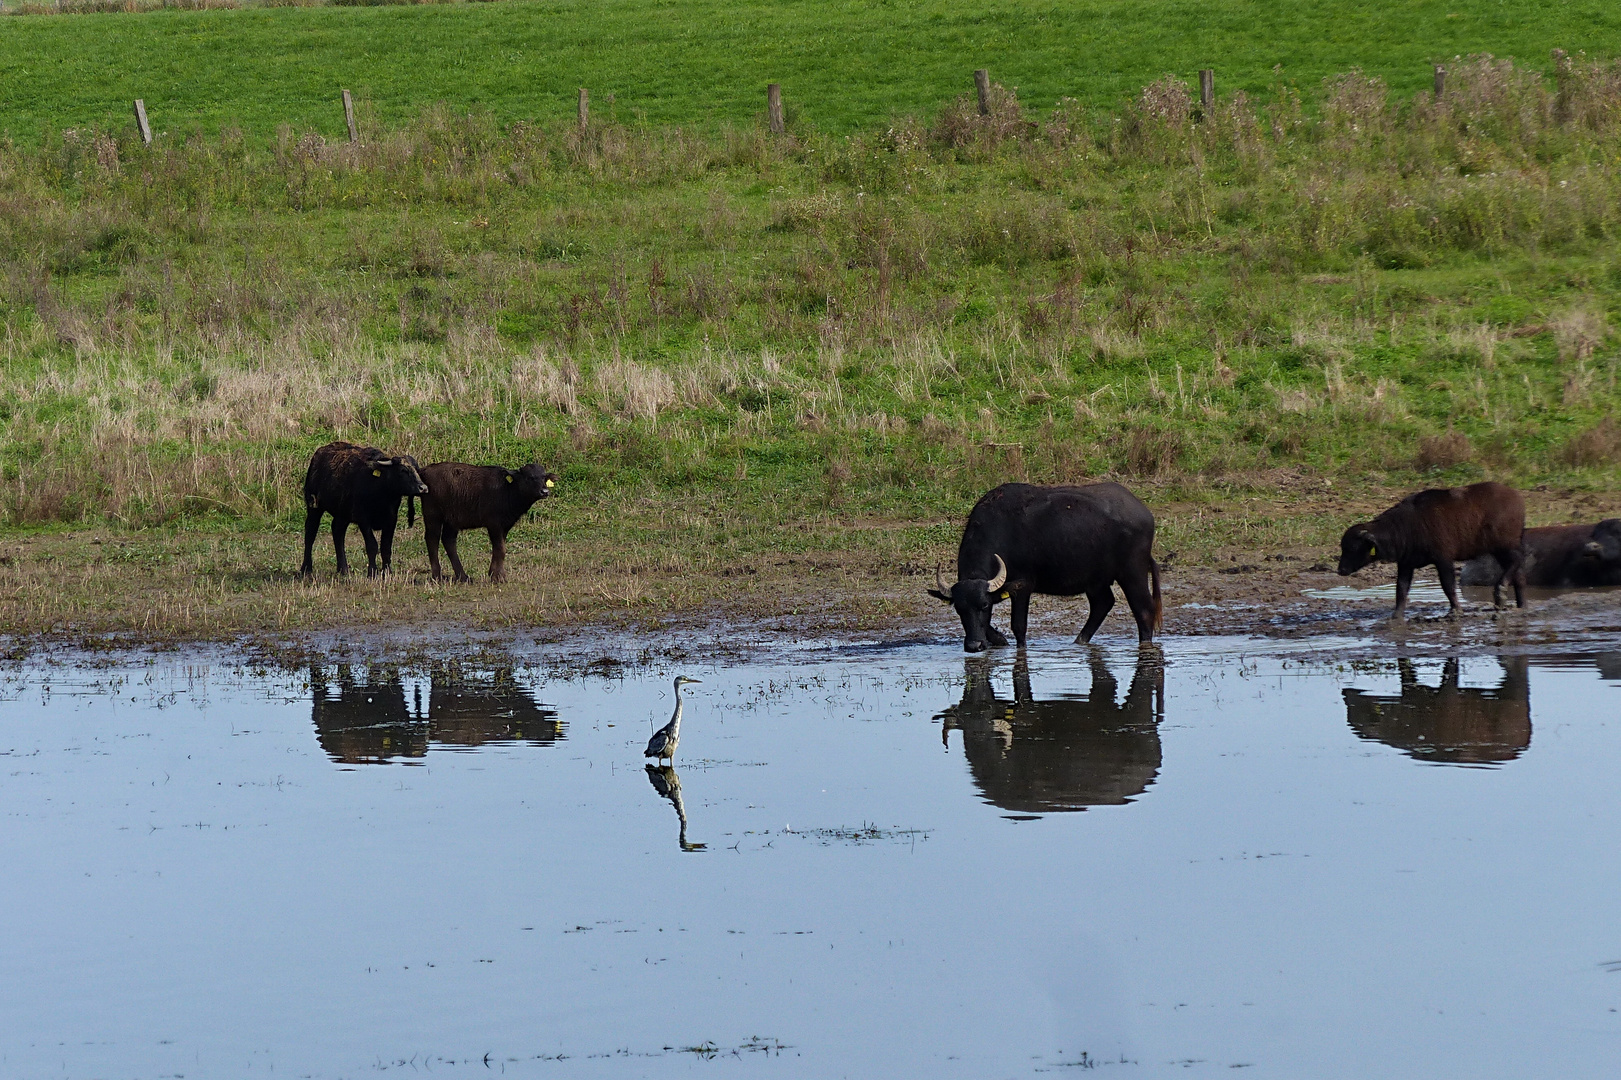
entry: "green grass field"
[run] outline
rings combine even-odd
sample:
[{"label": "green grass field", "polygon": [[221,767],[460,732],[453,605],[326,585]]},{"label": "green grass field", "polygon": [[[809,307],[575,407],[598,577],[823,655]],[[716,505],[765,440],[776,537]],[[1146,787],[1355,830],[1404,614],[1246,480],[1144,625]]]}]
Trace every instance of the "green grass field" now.
[{"label": "green grass field", "polygon": [[[1122,477],[1166,507],[1161,540],[1195,562],[1249,548],[1328,549],[1343,524],[1325,498],[1374,506],[1408,489],[1489,477],[1577,493],[1557,512],[1614,514],[1621,440],[1615,325],[1621,318],[1621,65],[1598,51],[1549,76],[1548,48],[1579,49],[1604,35],[1598,7],[1406,6],[1372,24],[1345,6],[1004,7],[983,23],[938,6],[545,6],[516,3],[368,9],[313,8],[0,19],[6,112],[31,134],[0,147],[0,509],[7,532],[110,530],[148,538],[86,562],[34,577],[19,568],[0,616],[36,629],[91,618],[104,594],[136,588],[123,563],[183,532],[197,566],[232,559],[197,597],[153,601],[171,628],[205,609],[263,627],[320,604],[281,587],[296,553],[302,469],[313,447],[339,436],[436,460],[545,461],[564,478],[543,527],[563,570],[611,598],[679,606],[713,594],[688,583],[790,555],[889,576],[934,562],[975,495],[1000,481]],[[148,38],[187,106],[142,89],[162,135],[144,148],[125,121],[121,34]],[[785,139],[766,133],[755,108],[769,73],[803,106]],[[337,70],[361,70],[363,144],[338,140]],[[961,93],[981,62],[1002,81],[986,118]],[[1221,73],[1214,108],[1200,108],[1187,76],[1207,62]],[[572,124],[572,88],[586,83],[598,105],[588,131]],[[549,56],[550,83],[477,36],[506,35],[511,56]],[[1427,60],[1446,56],[1446,96],[1434,101]],[[1529,65],[1451,52],[1530,52]]]},{"label": "green grass field", "polygon": [[591,87],[596,105],[626,123],[685,124],[749,123],[763,108],[763,85],[777,80],[803,120],[826,132],[850,132],[929,111],[967,85],[972,69],[983,66],[1037,108],[1067,97],[1112,109],[1163,73],[1215,67],[1221,91],[1261,92],[1275,80],[1274,66],[1305,87],[1355,66],[1382,78],[1399,94],[1429,86],[1431,62],[1486,51],[1545,69],[1552,47],[1608,53],[1621,33],[1621,10],[1595,0],[1524,4],[1493,0],[1410,0],[1386,6],[1335,0],[1280,0],[1276,2],[1076,0],[1065,4],[1011,0],[981,7],[948,0],[877,2],[794,0],[774,4],[664,0],[510,0],[500,3],[389,7],[324,7],[9,18],[0,29],[0,127],[22,141],[73,126],[126,127],[132,98],[145,98],[156,128],[178,134],[237,125],[254,140],[267,140],[281,124],[338,134],[343,124],[335,103],[340,85],[367,97],[384,125],[398,125],[430,103],[488,107],[498,120],[556,121],[572,114],[576,87]]}]

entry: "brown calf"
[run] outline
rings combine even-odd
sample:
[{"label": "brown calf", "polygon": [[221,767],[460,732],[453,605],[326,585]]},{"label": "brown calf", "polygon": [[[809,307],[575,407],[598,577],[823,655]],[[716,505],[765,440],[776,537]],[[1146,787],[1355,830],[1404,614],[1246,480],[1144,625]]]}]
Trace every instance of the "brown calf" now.
[{"label": "brown calf", "polygon": [[487,530],[493,548],[489,574],[493,582],[505,581],[505,536],[535,502],[550,495],[556,478],[538,464],[529,464],[514,472],[498,466],[477,466],[452,462],[430,464],[420,471],[429,491],[421,499],[429,561],[435,578],[443,577],[438,555],[441,538],[458,582],[470,580],[459,559],[456,540],[460,531],[479,527]]},{"label": "brown calf", "polygon": [[1403,616],[1415,569],[1433,564],[1454,613],[1460,608],[1456,586],[1456,563],[1487,554],[1495,556],[1503,569],[1495,585],[1495,601],[1502,606],[1502,584],[1512,581],[1517,604],[1523,608],[1522,536],[1524,532],[1524,498],[1518,491],[1498,483],[1484,482],[1461,488],[1424,490],[1409,496],[1371,521],[1353,525],[1344,533],[1338,573],[1344,577],[1378,560],[1397,563],[1396,602],[1392,619]]}]

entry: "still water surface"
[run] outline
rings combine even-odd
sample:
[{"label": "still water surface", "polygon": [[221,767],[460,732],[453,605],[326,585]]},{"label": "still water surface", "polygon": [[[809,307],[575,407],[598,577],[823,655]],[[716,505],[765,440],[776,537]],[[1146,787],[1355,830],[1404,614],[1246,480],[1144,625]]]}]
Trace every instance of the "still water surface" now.
[{"label": "still water surface", "polygon": [[966,660],[949,645],[806,653],[775,662],[678,669],[693,676],[675,770],[646,770],[640,748],[671,711],[671,668],[625,668],[622,677],[557,679],[526,671],[354,664],[266,674],[169,662],[112,670],[22,668],[0,684],[0,926],[0,1075],[17,1077],[782,1075],[987,1078],[1102,1071],[1114,1076],[1397,1077],[1613,1077],[1621,1060],[1620,655],[1442,657],[1343,663],[1321,642],[1290,656],[1262,643],[1171,641],[1163,653],[1052,644]]}]

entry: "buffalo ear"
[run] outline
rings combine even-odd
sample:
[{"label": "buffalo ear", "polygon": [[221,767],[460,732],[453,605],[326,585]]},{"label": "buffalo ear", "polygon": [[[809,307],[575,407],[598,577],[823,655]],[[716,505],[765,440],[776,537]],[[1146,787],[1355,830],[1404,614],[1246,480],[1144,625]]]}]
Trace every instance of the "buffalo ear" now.
[{"label": "buffalo ear", "polygon": [[929,595],[947,604],[953,603],[953,599],[950,594],[942,592],[934,588],[925,589]]}]

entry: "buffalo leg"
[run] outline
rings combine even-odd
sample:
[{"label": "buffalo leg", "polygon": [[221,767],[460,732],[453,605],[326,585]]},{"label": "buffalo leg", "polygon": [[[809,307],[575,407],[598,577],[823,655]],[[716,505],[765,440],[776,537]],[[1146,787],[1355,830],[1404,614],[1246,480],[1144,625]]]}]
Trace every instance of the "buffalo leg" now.
[{"label": "buffalo leg", "polygon": [[1400,620],[1404,615],[1407,601],[1413,578],[1415,566],[1405,563],[1399,563],[1397,571],[1395,608],[1391,616],[1392,620]]},{"label": "buffalo leg", "polygon": [[469,582],[470,578],[465,571],[459,557],[458,544],[459,530],[446,524],[443,529],[443,541],[446,554],[452,566],[455,582]]},{"label": "buffalo leg", "polygon": [[1095,633],[1115,604],[1112,584],[1106,584],[1101,588],[1088,592],[1089,612],[1087,620],[1076,639],[1076,643],[1084,644],[1089,643]]},{"label": "buffalo leg", "polygon": [[391,564],[392,548],[396,526],[396,521],[390,521],[381,529],[380,545],[382,573],[387,574],[391,572]]},{"label": "buffalo leg", "polygon": [[379,546],[376,534],[370,527],[364,524],[359,524],[358,527],[365,545],[368,564],[367,577],[374,577],[378,575],[378,564]]},{"label": "buffalo leg", "polygon": [[321,510],[312,508],[307,511],[304,532],[304,549],[303,560],[300,573],[303,578],[312,578],[314,573],[313,558],[313,547],[319,533],[322,514]]},{"label": "buffalo leg", "polygon": [[1494,603],[1499,607],[1504,606],[1503,585],[1508,582],[1513,585],[1515,598],[1517,607],[1525,607],[1524,589],[1525,583],[1524,566],[1525,562],[1523,549],[1506,549],[1493,553],[1504,570],[1494,590]]},{"label": "buffalo leg", "polygon": [[335,552],[337,572],[340,576],[345,575],[349,572],[349,568],[346,556],[345,545],[346,534],[350,523],[348,519],[334,515],[331,522],[331,529]]},{"label": "buffalo leg", "polygon": [[1461,608],[1457,594],[1456,571],[1455,564],[1449,560],[1442,559],[1437,561],[1435,565],[1441,587],[1448,599],[1450,606],[1450,614],[1456,616]]},{"label": "buffalo leg", "polygon": [[442,579],[443,575],[439,557],[439,551],[443,521],[431,519],[424,515],[424,530],[428,556],[432,577],[436,580]]},{"label": "buffalo leg", "polygon": [[1140,573],[1128,573],[1120,582],[1121,588],[1137,625],[1140,642],[1149,642],[1153,639],[1154,625],[1154,612],[1153,597],[1148,585],[1148,576],[1146,572]]},{"label": "buffalo leg", "polygon": [[506,578],[505,565],[505,531],[497,527],[490,527],[488,530],[492,551],[489,575],[492,582],[499,583],[505,582]]},{"label": "buffalo leg", "polygon": [[1010,626],[1018,647],[1022,648],[1026,646],[1028,618],[1031,594],[1027,592],[1016,591],[1011,594]]}]

